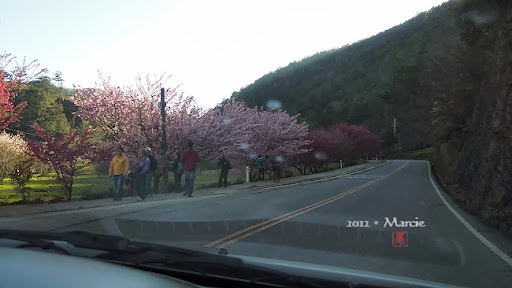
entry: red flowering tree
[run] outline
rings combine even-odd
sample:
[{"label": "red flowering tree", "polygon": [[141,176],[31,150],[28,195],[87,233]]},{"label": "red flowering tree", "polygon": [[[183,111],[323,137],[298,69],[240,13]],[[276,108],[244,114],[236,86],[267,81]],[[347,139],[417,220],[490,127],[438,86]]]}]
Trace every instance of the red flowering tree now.
[{"label": "red flowering tree", "polygon": [[35,73],[30,73],[30,70],[38,67],[35,60],[27,64],[23,61],[21,65],[17,64],[13,71],[10,73],[6,71],[7,67],[16,59],[10,55],[12,54],[0,54],[0,131],[2,131],[12,123],[19,121],[21,111],[26,107],[27,103],[24,101],[15,106],[12,101],[18,94],[18,93],[28,82],[32,78],[43,72]]},{"label": "red flowering tree", "polygon": [[365,126],[359,125],[338,124],[326,129],[338,139],[336,148],[338,161],[342,160],[347,163],[350,164],[359,159],[365,155],[374,155],[380,152],[382,143],[381,139],[376,135],[367,130]]},{"label": "red flowering tree", "polygon": [[36,157],[41,161],[50,165],[55,171],[57,175],[56,179],[57,183],[61,184],[64,189],[67,200],[71,201],[74,179],[80,170],[91,163],[106,157],[104,152],[97,151],[91,140],[92,134],[92,129],[86,129],[82,134],[75,130],[71,130],[67,136],[60,138],[53,138],[47,135],[45,131],[39,127],[34,127],[37,134],[43,141],[27,140],[26,139],[31,155]]},{"label": "red flowering tree", "polygon": [[310,173],[317,173],[325,165],[332,162],[336,157],[337,151],[336,147],[338,142],[336,136],[325,130],[314,130],[309,132],[306,138],[310,143],[305,148],[308,152],[294,156],[293,166],[304,176],[309,168]]},{"label": "red flowering tree", "polygon": [[294,158],[294,166],[301,174],[305,174],[308,169],[313,173],[317,173],[320,169],[325,168],[328,163],[336,163],[342,159],[344,163],[351,164],[365,155],[374,155],[379,153],[381,148],[382,142],[379,137],[367,130],[364,126],[356,125],[338,124],[323,130],[319,130],[311,131],[306,138],[311,142],[304,147],[308,152],[301,154]]}]

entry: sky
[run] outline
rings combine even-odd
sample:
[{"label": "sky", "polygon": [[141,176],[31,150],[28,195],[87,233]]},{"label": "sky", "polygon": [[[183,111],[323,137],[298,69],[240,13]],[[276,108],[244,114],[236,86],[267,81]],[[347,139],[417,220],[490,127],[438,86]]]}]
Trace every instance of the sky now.
[{"label": "sky", "polygon": [[41,68],[47,68],[49,78],[60,70],[66,87],[77,85],[84,87],[93,87],[99,81],[98,72],[110,77],[113,84],[119,86],[133,86],[138,75],[156,77],[166,74],[172,76],[164,88],[178,87],[184,94],[194,96],[199,106],[210,108],[267,73],[319,52],[336,48],[370,37],[402,23],[420,13],[442,4],[445,0],[310,0],[256,0],[185,0],[39,0],[0,0],[0,53],[10,53],[19,59],[37,60]]}]

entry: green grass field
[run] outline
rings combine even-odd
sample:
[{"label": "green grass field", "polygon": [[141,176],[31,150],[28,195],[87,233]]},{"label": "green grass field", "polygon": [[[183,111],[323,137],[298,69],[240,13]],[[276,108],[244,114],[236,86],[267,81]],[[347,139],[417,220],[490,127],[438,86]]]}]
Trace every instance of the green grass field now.
[{"label": "green grass field", "polygon": [[[49,201],[60,197],[65,198],[64,189],[55,182],[55,175],[50,174],[50,175],[43,177],[36,175],[28,182],[26,187],[29,193],[31,199],[35,199],[39,198],[43,201]],[[72,199],[81,199],[83,194],[86,193],[103,192],[108,190],[112,183],[108,176],[102,176],[98,177],[97,175],[84,174],[75,178]],[[6,178],[0,186],[0,203],[10,203],[19,201],[23,198],[21,194],[17,192],[14,185],[12,185],[10,179]]]},{"label": "green grass field", "polygon": [[[99,175],[95,172],[94,167],[88,167],[82,171],[80,175],[75,178],[73,189],[72,200],[89,199],[99,199],[112,197],[113,182],[107,175]],[[65,201],[65,196],[64,189],[55,182],[55,174],[49,174],[44,176],[38,175],[34,175],[28,183],[26,187],[30,195],[29,202],[41,203],[42,202],[52,202]],[[218,186],[219,169],[212,170],[210,166],[204,166],[199,168],[211,170],[203,170],[196,176],[194,189],[211,188]],[[5,178],[2,185],[0,185],[0,205],[21,203],[23,197],[16,189],[9,178]],[[243,183],[245,182],[245,175],[230,173],[228,176],[228,185]],[[339,168],[339,163],[333,163],[328,165],[328,170]],[[292,177],[301,176],[298,171],[294,169]],[[169,182],[174,183],[173,174],[169,172]],[[160,191],[162,191],[163,181],[163,177],[160,180]],[[126,196],[135,195],[134,190]],[[182,178],[182,186],[184,183],[184,175]]]},{"label": "green grass field", "polygon": [[[207,170],[203,171],[198,175],[196,177],[194,184],[195,189],[207,188],[214,187],[218,186],[219,169],[215,170]],[[239,183],[243,183],[245,180],[245,175],[241,174],[237,174],[229,173],[228,176],[228,185]],[[182,186],[184,183],[184,175],[182,178]]]},{"label": "green grass field", "polygon": [[406,152],[404,156],[403,157],[404,159],[419,160],[427,160],[431,162],[435,162],[437,158],[438,153],[438,149],[435,146],[427,148],[411,151]]},{"label": "green grass field", "polygon": [[[101,198],[106,198],[111,196],[113,185],[112,180],[106,175],[99,176],[93,171],[84,171],[81,175],[76,177],[73,186],[72,200],[76,200],[83,199],[84,195],[88,196],[88,199]],[[40,175],[34,175],[28,183],[26,187],[30,195],[30,200],[38,199],[38,202],[51,202],[65,197],[64,189],[55,182],[55,174],[50,174],[43,177]],[[16,191],[15,186],[11,182],[9,178],[5,178],[2,185],[0,185],[0,204],[8,204],[20,201],[23,199],[22,195]],[[212,187],[217,187],[218,183],[218,170],[207,170],[196,176],[194,185],[195,189],[207,188]],[[229,173],[228,178],[228,185],[245,182],[245,175]],[[173,182],[173,175],[169,172],[169,182]],[[163,180],[161,177],[160,184],[160,190],[162,190]],[[182,186],[184,183],[184,175],[182,178]]]}]

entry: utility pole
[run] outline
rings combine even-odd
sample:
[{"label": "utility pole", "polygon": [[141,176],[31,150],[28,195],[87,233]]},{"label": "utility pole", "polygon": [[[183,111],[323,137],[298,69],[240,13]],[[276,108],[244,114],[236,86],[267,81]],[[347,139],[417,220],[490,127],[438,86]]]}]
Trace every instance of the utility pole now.
[{"label": "utility pole", "polygon": [[166,116],[165,109],[166,105],[165,98],[165,89],[161,87],[161,104],[162,126],[162,154],[163,172],[164,179],[163,182],[163,193],[165,194],[167,193],[168,183],[167,162],[167,151],[166,130]]},{"label": "utility pole", "polygon": [[394,145],[395,149],[399,151],[403,150],[402,149],[400,141],[400,133],[397,133],[397,127],[398,123],[399,123],[395,117],[393,121],[394,140],[396,143]]},{"label": "utility pole", "polygon": [[58,71],[56,71],[55,74],[54,78],[51,80],[53,80],[59,83],[59,96],[61,96],[62,88],[62,83],[64,80],[62,77],[62,72]]}]

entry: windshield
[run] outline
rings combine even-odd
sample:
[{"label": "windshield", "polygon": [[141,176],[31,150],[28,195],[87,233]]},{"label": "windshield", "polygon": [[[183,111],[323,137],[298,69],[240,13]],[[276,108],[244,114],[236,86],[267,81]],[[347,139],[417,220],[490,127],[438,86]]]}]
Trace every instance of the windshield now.
[{"label": "windshield", "polygon": [[361,1],[68,1],[13,1],[0,9],[0,228],[57,232],[80,231],[125,237],[131,240],[195,250],[215,254],[221,252],[234,257],[321,269],[349,269],[469,287],[507,287],[512,279],[512,190],[510,142],[511,132],[510,60],[512,3],[497,0]]}]

